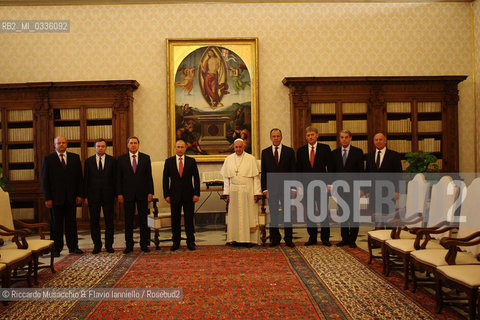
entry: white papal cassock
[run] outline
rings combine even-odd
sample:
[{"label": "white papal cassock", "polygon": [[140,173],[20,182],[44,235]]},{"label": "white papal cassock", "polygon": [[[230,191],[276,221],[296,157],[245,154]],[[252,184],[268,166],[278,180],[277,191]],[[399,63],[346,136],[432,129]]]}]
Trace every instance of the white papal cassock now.
[{"label": "white papal cassock", "polygon": [[228,156],[225,160],[220,172],[224,178],[224,194],[229,196],[229,201],[227,223],[227,242],[253,243],[258,244],[260,240],[259,231],[259,209],[258,204],[254,200],[254,195],[261,195],[260,172],[257,162],[253,156],[244,152],[240,157],[235,153]]}]

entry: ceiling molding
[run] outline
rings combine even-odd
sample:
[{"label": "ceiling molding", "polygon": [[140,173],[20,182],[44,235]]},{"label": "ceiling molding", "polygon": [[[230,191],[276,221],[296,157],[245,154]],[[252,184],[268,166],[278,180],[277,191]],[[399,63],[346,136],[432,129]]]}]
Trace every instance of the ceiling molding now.
[{"label": "ceiling molding", "polygon": [[425,3],[448,2],[473,2],[476,0],[382,0],[305,0],[249,0],[245,1],[237,0],[210,0],[206,1],[200,0],[0,0],[0,6],[58,6],[81,5],[117,5],[140,4],[178,4],[201,3],[243,3],[247,4],[264,3]]}]

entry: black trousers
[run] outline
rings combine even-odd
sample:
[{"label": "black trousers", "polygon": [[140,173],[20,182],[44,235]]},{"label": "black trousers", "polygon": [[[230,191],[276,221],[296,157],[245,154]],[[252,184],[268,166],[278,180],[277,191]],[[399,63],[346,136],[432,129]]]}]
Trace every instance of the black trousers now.
[{"label": "black trousers", "polygon": [[148,200],[135,200],[133,201],[124,201],[125,221],[125,237],[126,247],[131,249],[134,245],[133,236],[134,221],[135,209],[135,205],[137,208],[138,218],[138,222],[140,229],[140,246],[144,248],[148,247],[150,243],[150,229],[147,224],[148,208]]},{"label": "black trousers", "polygon": [[[280,242],[281,238],[281,235],[279,231],[279,225],[284,225],[284,238],[285,242],[291,242],[293,238],[293,230],[291,226],[293,224],[290,222],[285,224],[283,205],[283,201],[278,199],[277,196],[273,198],[268,198],[268,202],[270,215],[270,238],[271,242]],[[280,209],[282,209],[282,213],[280,213]]]},{"label": "black trousers", "polygon": [[51,232],[50,237],[54,242],[55,250],[60,253],[63,249],[64,243],[63,237],[64,229],[65,224],[65,235],[67,246],[69,251],[73,251],[78,248],[78,239],[76,219],[76,206],[71,204],[65,204],[63,205],[54,205],[50,210],[50,230]]},{"label": "black trousers", "polygon": [[181,211],[183,206],[185,231],[187,239],[187,244],[195,242],[195,238],[194,233],[195,233],[194,226],[194,204],[193,200],[188,202],[171,202],[171,214],[172,234],[172,238],[173,244],[179,244],[181,240]]},{"label": "black trousers", "polygon": [[103,208],[104,219],[105,223],[105,248],[112,248],[114,240],[114,205],[113,201],[105,203],[103,201],[99,203],[88,203],[90,218],[90,225],[91,237],[95,248],[101,248],[102,246],[100,226],[100,217],[101,209]]},{"label": "black trousers", "polygon": [[[322,242],[322,243],[329,242],[330,234],[330,215],[328,209],[327,210],[327,214],[326,218],[322,221],[320,223],[321,229],[321,233],[320,238]],[[306,219],[307,223],[307,231],[309,235],[309,241],[313,242],[317,242],[318,229],[315,222],[313,222],[308,219],[308,214]],[[317,200],[316,202],[316,206],[320,211],[320,204]]]}]

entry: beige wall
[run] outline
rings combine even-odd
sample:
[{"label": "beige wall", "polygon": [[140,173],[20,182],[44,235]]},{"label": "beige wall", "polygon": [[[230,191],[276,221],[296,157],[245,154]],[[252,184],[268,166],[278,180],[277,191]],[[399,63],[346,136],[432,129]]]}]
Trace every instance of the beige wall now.
[{"label": "beige wall", "polygon": [[[467,3],[433,3],[387,4],[383,3],[357,4],[348,3],[290,4],[214,4],[191,4],[41,7],[0,7],[0,19],[67,19],[71,21],[71,32],[67,34],[0,34],[0,82],[68,81],[114,79],[136,79],[141,85],[135,94],[135,134],[141,138],[143,151],[151,154],[154,160],[161,160],[167,157],[166,61],[165,38],[259,37],[260,119],[260,149],[269,144],[268,133],[273,126],[282,128],[286,144],[290,143],[288,90],[280,81],[287,76],[463,75],[470,76],[460,87],[460,170],[473,171],[474,161],[470,154],[470,135],[474,127],[473,111],[474,101],[472,69],[471,6]],[[479,5],[475,4],[475,13],[479,19]]]},{"label": "beige wall", "polygon": [[475,100],[477,112],[476,115],[477,152],[476,156],[477,160],[476,172],[479,172],[480,168],[480,131],[479,129],[480,111],[480,56],[480,1],[475,1],[473,5],[473,11],[474,21],[473,25],[475,38],[474,37],[475,55],[475,77],[476,81],[475,88],[475,93],[476,98]]}]

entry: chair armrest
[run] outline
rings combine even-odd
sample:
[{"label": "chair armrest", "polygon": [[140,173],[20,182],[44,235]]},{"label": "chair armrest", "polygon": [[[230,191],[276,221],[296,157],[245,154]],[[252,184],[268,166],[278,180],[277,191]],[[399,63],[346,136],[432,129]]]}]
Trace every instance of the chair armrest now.
[{"label": "chair armrest", "polygon": [[463,238],[446,237],[441,239],[442,240],[446,241],[450,240],[461,241],[469,241],[474,239],[480,237],[480,231],[477,231]]},{"label": "chair armrest", "polygon": [[[26,249],[28,248],[28,244],[25,237],[26,233],[23,230],[26,230],[24,229],[22,230],[7,231],[1,232],[3,231],[0,231],[0,235],[5,236],[13,236],[12,241],[16,244],[18,249]],[[0,229],[4,230],[5,229],[10,230],[0,225]],[[18,238],[20,237],[21,241],[21,244]]]},{"label": "chair armrest", "polygon": [[41,239],[45,239],[45,236],[43,232],[43,229],[48,229],[49,227],[50,226],[46,223],[37,223],[29,224],[31,223],[26,223],[22,221],[14,219],[14,221],[13,219],[14,224],[30,229],[38,229],[37,231],[40,236]]},{"label": "chair armrest", "polygon": [[453,247],[464,246],[472,246],[480,244],[480,236],[473,240],[467,240],[457,239],[445,237],[440,240],[440,244],[446,248],[448,249]]}]

